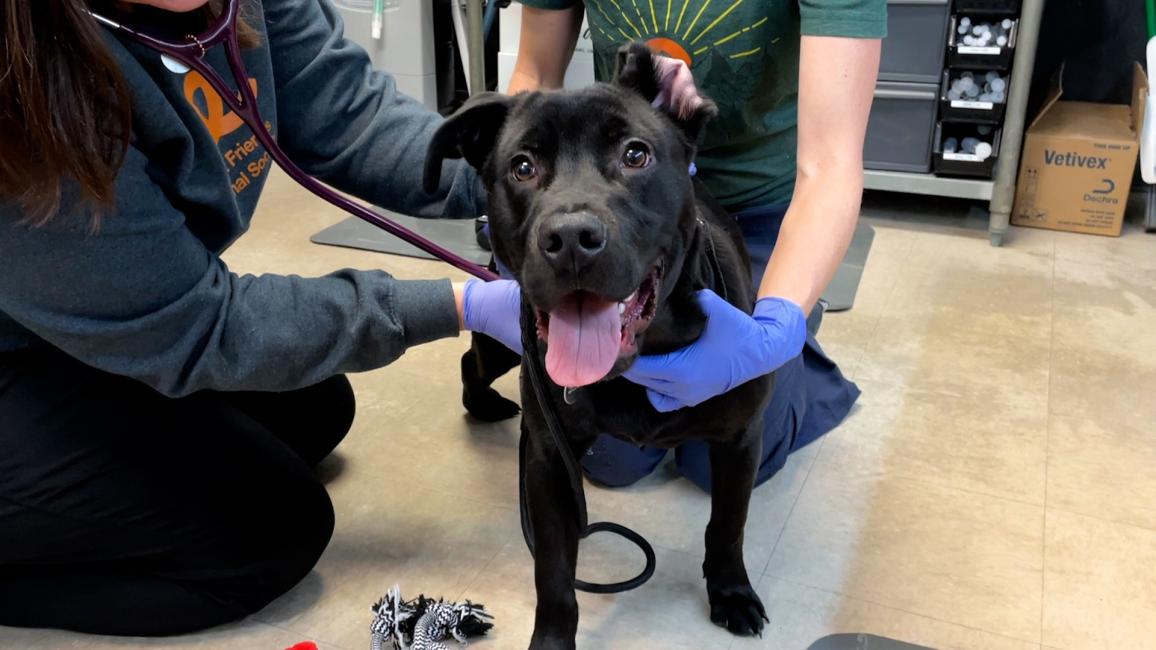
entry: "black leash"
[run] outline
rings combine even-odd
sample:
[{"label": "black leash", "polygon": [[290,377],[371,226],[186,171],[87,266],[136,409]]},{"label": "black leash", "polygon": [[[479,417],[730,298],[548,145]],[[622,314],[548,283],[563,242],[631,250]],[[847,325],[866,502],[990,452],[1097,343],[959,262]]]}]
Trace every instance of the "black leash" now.
[{"label": "black leash", "polygon": [[[654,573],[656,561],[654,550],[644,537],[627,527],[611,522],[589,523],[581,470],[557,415],[557,405],[546,390],[545,375],[540,358],[535,313],[523,294],[522,306],[522,334],[523,352],[529,379],[551,435],[565,466],[575,501],[581,540],[596,532],[609,532],[620,536],[637,546],[645,555],[645,568],[635,577],[618,583],[592,583],[576,579],[574,585],[576,589],[590,593],[610,594],[623,592],[639,587],[650,579]],[[519,494],[521,525],[524,538],[531,555],[535,553],[526,493],[527,432],[523,429],[519,442]]]},{"label": "black leash", "polygon": [[[546,389],[544,369],[541,362],[535,312],[523,293],[521,319],[523,356],[531,385],[551,435],[565,466],[575,501],[581,540],[596,532],[609,532],[620,536],[637,546],[645,555],[645,567],[635,578],[615,583],[592,583],[576,579],[574,585],[576,589],[590,593],[610,594],[632,590],[647,582],[654,573],[656,561],[654,550],[647,540],[636,532],[620,524],[609,522],[589,523],[581,470],[557,414],[557,405]],[[533,558],[535,552],[526,494],[527,432],[523,427],[519,442],[519,497],[521,526],[524,540]],[[707,259],[716,290],[721,289],[723,298],[727,299],[726,282],[708,226],[700,218],[697,222],[699,234],[706,237]]]},{"label": "black leash", "polygon": [[707,225],[700,216],[696,220],[699,233],[706,237],[707,249],[707,260],[713,281],[714,289],[724,300],[729,300],[728,291],[724,274],[716,250],[713,237]]}]

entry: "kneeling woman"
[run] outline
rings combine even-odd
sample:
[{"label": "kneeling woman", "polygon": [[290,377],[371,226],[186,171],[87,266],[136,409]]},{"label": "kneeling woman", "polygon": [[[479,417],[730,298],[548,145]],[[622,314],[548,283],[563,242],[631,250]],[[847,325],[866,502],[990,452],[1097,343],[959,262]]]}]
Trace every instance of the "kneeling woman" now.
[{"label": "kneeling woman", "polygon": [[[342,440],[354,418],[354,396],[343,374],[385,366],[416,344],[517,321],[517,286],[507,282],[452,287],[448,280],[399,282],[382,272],[344,270],[319,278],[235,275],[221,260],[220,253],[247,230],[266,175],[265,152],[196,73],[173,74],[154,52],[104,31],[88,12],[98,11],[143,31],[177,37],[203,30],[220,3],[203,0],[41,0],[11,1],[0,12],[0,382],[0,625],[59,627],[97,633],[160,635],[194,630],[246,616],[282,594],[309,572],[331,537],[334,515],[328,495],[310,470]],[[291,156],[328,183],[390,209],[429,216],[474,217],[485,203],[476,178],[465,165],[450,165],[436,197],[425,197],[419,175],[427,141],[441,118],[398,93],[390,77],[372,71],[366,54],[341,38],[339,21],[329,3],[314,0],[245,2],[245,62],[263,114]],[[206,58],[228,78],[222,51]]]}]

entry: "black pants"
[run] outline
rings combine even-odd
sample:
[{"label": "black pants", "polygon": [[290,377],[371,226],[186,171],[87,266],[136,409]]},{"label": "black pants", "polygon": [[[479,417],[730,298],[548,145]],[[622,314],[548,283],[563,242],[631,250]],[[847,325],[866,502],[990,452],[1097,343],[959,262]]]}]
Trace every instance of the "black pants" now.
[{"label": "black pants", "polygon": [[334,521],[332,503],[311,469],[341,441],[352,423],[355,402],[347,379],[338,376],[310,388],[282,394],[202,392],[182,399],[170,399],[135,381],[98,372],[57,352],[0,353],[0,625],[62,628],[91,633],[151,636],[184,633],[243,618],[289,590],[311,570],[331,537]]}]

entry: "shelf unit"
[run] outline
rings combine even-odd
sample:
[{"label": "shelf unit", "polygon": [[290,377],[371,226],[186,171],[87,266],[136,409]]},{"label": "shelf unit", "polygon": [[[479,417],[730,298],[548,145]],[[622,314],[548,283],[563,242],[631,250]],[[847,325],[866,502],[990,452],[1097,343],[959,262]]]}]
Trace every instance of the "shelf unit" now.
[{"label": "shelf unit", "polygon": [[930,195],[982,201],[992,201],[995,181],[987,180],[937,176],[931,173],[921,173],[866,170],[865,175],[865,189],[913,194]]},{"label": "shelf unit", "polygon": [[[1016,53],[1012,64],[1010,78],[1014,80],[1009,86],[1002,136],[1002,149],[992,180],[940,177],[930,173],[918,173],[868,170],[865,174],[865,187],[869,189],[913,194],[932,195],[989,202],[989,232],[992,245],[1000,246],[1008,230],[1014,198],[1023,138],[1027,123],[1026,112],[1039,35],[1039,31],[1045,0],[1022,0],[1016,37]],[[468,17],[467,41],[471,52],[480,49],[482,0],[465,0]],[[479,66],[471,65],[471,76],[475,81],[482,76]],[[911,4],[932,3],[938,0],[905,0]]]},{"label": "shelf unit", "polygon": [[1008,230],[1014,198],[1023,138],[1027,123],[1026,112],[1039,35],[1039,31],[1045,0],[1023,0],[1017,28],[1016,52],[1009,77],[1013,80],[1009,87],[1002,134],[1002,150],[992,180],[941,177],[931,173],[918,173],[869,170],[865,172],[865,189],[948,197],[989,202],[989,235],[993,246],[1000,246]]}]

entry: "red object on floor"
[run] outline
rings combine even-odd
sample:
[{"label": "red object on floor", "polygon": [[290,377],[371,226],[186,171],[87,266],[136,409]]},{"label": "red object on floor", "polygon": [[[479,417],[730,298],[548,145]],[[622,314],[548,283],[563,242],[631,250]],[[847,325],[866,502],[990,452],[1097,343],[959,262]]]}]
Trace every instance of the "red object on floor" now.
[{"label": "red object on floor", "polygon": [[306,641],[294,645],[285,650],[318,650],[318,649],[315,643],[310,641]]}]

